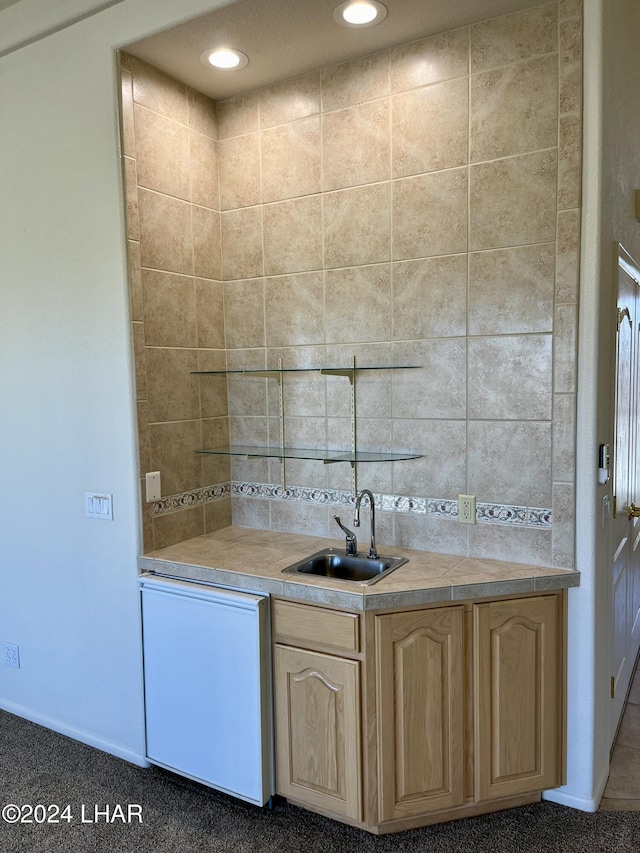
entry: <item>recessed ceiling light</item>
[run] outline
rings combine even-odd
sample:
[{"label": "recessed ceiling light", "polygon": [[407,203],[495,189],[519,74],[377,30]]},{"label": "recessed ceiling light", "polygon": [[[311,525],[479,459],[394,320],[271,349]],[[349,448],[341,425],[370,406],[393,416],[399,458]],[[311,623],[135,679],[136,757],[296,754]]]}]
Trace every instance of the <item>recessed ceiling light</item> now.
[{"label": "recessed ceiling light", "polygon": [[246,66],[249,62],[247,55],[240,51],[235,49],[223,47],[209,50],[202,53],[200,58],[203,64],[212,66],[219,69],[233,70],[237,70]]},{"label": "recessed ceiling light", "polygon": [[347,0],[336,7],[333,14],[334,18],[339,24],[350,27],[366,27],[375,25],[382,21],[387,15],[387,10],[385,6],[376,0]]}]

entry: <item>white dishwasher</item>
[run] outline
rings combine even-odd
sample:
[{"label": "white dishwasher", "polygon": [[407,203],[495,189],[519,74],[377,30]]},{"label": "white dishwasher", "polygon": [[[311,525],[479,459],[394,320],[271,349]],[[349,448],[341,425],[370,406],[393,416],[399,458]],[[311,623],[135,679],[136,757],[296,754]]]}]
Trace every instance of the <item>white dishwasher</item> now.
[{"label": "white dishwasher", "polygon": [[153,763],[260,806],[269,802],[273,794],[269,608],[269,596],[219,588],[207,584],[149,575],[140,578],[142,609],[147,759]]}]

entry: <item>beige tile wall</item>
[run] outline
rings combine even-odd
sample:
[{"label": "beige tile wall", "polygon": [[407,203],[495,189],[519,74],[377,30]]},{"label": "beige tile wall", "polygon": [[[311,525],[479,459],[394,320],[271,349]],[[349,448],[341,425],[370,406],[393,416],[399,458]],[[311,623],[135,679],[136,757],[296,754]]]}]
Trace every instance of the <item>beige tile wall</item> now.
[{"label": "beige tile wall", "polygon": [[[163,496],[187,493],[229,480],[229,461],[204,459],[194,452],[214,436],[223,444],[229,439],[225,380],[213,378],[203,387],[191,370],[226,368],[220,244],[220,216],[215,110],[212,101],[125,53],[121,55],[123,148],[126,185],[133,330],[135,353],[141,478],[148,471],[160,470]],[[230,523],[230,499],[195,504],[192,494],[177,511],[156,515],[144,500],[145,490],[142,481],[144,550],[161,547]]]},{"label": "beige tile wall", "polygon": [[[186,371],[206,358],[226,358],[228,366],[330,366],[346,364],[354,354],[360,364],[418,364],[420,370],[364,374],[358,385],[359,444],[365,449],[423,452],[422,460],[359,466],[359,485],[381,493],[450,499],[467,492],[483,503],[554,509],[552,528],[486,524],[465,527],[447,518],[380,512],[379,541],[434,550],[562,566],[573,566],[575,381],[581,149],[581,2],[562,0],[415,42],[216,104],[217,134],[191,119],[197,95],[144,69],[144,82],[133,89],[136,152],[125,122],[127,186],[137,187],[138,203],[128,194],[133,268],[140,242],[143,300],[134,294],[134,331],[142,416],[150,419],[149,436],[141,435],[141,457],[151,453],[151,467],[166,467],[171,488],[224,481],[228,473],[219,459],[196,473],[187,457],[191,441],[224,435],[225,397],[215,380],[188,381]],[[307,373],[285,381],[287,444],[345,448],[350,434],[348,382]],[[246,378],[229,381],[229,429],[233,439],[247,444],[278,440],[277,389],[264,381]],[[332,506],[234,497],[234,523],[333,536]],[[287,463],[287,484],[318,488],[350,489],[349,467],[305,461]],[[240,459],[231,463],[234,481],[279,482],[279,463]],[[171,162],[157,150],[157,131],[170,147]],[[215,395],[206,405],[198,421],[198,394]],[[154,541],[186,532],[187,523]],[[142,67],[127,62],[135,82]],[[175,447],[186,451],[177,465]]]}]

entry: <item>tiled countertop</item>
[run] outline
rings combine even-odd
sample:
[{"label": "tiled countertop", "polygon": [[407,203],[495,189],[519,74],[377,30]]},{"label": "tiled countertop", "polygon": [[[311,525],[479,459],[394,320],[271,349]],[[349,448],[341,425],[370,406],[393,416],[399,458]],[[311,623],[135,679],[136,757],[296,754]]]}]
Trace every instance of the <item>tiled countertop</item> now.
[{"label": "tiled countertop", "polygon": [[139,570],[248,590],[266,592],[281,597],[355,610],[371,610],[546,591],[578,586],[580,576],[578,571],[558,569],[381,546],[380,555],[405,557],[410,561],[372,585],[364,586],[352,582],[307,575],[285,575],[283,569],[325,547],[344,548],[344,539],[339,540],[239,527],[228,527],[139,557]]}]

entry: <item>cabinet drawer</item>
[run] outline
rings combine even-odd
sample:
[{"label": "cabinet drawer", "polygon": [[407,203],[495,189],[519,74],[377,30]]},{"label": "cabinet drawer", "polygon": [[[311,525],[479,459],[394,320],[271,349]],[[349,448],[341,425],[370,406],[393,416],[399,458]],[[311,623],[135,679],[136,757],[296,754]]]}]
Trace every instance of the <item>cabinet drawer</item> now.
[{"label": "cabinet drawer", "polygon": [[351,652],[358,652],[360,648],[359,639],[359,614],[337,611],[280,600],[274,600],[273,605],[273,634],[277,642],[299,645],[309,645]]}]

